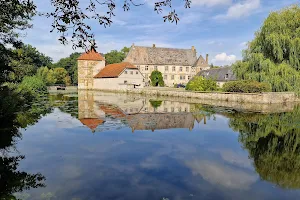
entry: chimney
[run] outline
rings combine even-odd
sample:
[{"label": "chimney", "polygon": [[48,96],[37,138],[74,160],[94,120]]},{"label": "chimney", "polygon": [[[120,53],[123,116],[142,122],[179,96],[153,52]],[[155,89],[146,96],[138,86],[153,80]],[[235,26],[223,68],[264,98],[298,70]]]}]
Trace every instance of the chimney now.
[{"label": "chimney", "polygon": [[157,47],[155,46],[157,45],[153,44],[153,48]]},{"label": "chimney", "polygon": [[191,47],[192,51],[195,51],[195,47],[193,46]]},{"label": "chimney", "polygon": [[209,54],[206,54],[206,64],[208,64],[208,60]]}]

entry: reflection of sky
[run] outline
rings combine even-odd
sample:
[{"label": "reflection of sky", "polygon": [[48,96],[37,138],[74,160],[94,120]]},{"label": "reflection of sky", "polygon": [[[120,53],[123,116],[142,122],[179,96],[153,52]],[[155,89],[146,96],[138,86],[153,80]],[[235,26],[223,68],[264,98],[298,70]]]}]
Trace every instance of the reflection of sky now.
[{"label": "reflection of sky", "polygon": [[228,119],[216,114],[216,119],[210,118],[205,125],[196,123],[192,131],[185,129],[176,129],[148,131],[136,131],[132,133],[130,128],[115,129],[92,134],[90,130],[82,125],[77,119],[56,109],[54,112],[41,119],[37,124],[23,131],[23,138],[19,143],[17,149],[27,157],[21,164],[21,168],[27,172],[32,173],[41,172],[46,178],[46,188],[34,189],[28,192],[32,195],[29,199],[40,199],[42,193],[46,194],[50,192],[58,199],[87,199],[91,200],[106,199],[160,199],[165,196],[170,199],[272,199],[294,198],[297,193],[287,192],[274,187],[268,183],[260,181],[259,177],[255,172],[247,154],[238,142],[238,135],[228,127]]}]

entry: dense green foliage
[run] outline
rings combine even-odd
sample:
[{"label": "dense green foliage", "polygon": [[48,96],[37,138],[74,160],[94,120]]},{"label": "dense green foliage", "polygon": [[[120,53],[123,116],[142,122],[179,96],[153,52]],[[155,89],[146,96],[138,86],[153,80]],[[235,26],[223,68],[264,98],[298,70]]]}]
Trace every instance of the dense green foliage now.
[{"label": "dense green foliage", "polygon": [[46,56],[38,51],[38,50],[30,45],[22,45],[22,47],[17,49],[12,50],[13,55],[9,65],[13,68],[13,72],[10,73],[10,77],[12,81],[17,82],[21,82],[24,76],[31,76],[35,75],[38,69],[39,68],[45,66],[50,66],[52,61],[51,57]]},{"label": "dense green foliage", "polygon": [[153,70],[150,76],[151,84],[153,86],[159,86],[163,87],[164,85],[163,76],[162,78],[162,73],[159,71],[155,70],[154,72]]},{"label": "dense green foliage", "polygon": [[47,92],[47,88],[45,82],[40,78],[36,76],[26,76],[26,78],[25,76],[20,84],[19,83],[18,90],[22,91],[26,90],[32,92],[33,95],[35,93],[42,94]]},{"label": "dense green foliage", "polygon": [[58,62],[53,64],[52,67],[53,68],[62,68],[66,69],[67,72],[71,80],[72,85],[73,84],[77,84],[78,82],[78,78],[77,63],[77,59],[81,54],[82,53],[74,52],[76,53],[72,53],[69,57],[60,59]]},{"label": "dense green foliage", "polygon": [[300,188],[300,130],[299,126],[300,116],[300,108],[296,107],[293,112],[285,113],[266,114],[236,113],[229,114],[230,119],[229,126],[240,133],[239,139],[245,149],[249,151],[250,158],[254,159],[254,165],[261,178],[264,180],[272,182],[284,188]]},{"label": "dense green foliage", "polygon": [[261,82],[267,82],[271,84],[272,90],[276,92],[283,91],[299,91],[300,89],[300,42],[300,6],[295,5],[276,12],[272,12],[266,20],[263,25],[257,33],[255,39],[249,43],[248,49],[244,51],[243,60],[238,62],[233,65],[233,70],[237,77],[237,78],[247,80],[255,80]]},{"label": "dense green foliage", "polygon": [[186,86],[186,90],[197,91],[216,91],[218,89],[216,81],[212,79],[207,79],[201,76],[196,76],[191,80],[190,80]]},{"label": "dense green foliage", "polygon": [[49,69],[46,67],[42,67],[38,69],[37,73],[37,77],[38,77],[44,81],[46,85],[61,84],[70,85],[71,83],[71,79],[69,75],[68,74],[67,70],[63,68],[59,68]]},{"label": "dense green foliage", "polygon": [[123,61],[124,60],[126,56],[129,51],[129,48],[128,47],[124,47],[121,51],[113,50],[108,53],[105,54],[105,57],[106,65],[115,63],[119,63]]},{"label": "dense green foliage", "polygon": [[222,88],[224,92],[231,92],[250,93],[256,93],[267,92],[271,92],[271,88],[270,84],[263,82],[263,83],[255,81],[247,80],[249,81],[233,81],[225,83]]},{"label": "dense green foliage", "polygon": [[7,50],[7,45],[11,45],[16,48],[20,47],[21,43],[19,40],[19,36],[20,34],[19,30],[23,30],[30,27],[29,21],[35,14],[35,6],[32,1],[22,0],[12,2],[10,1],[1,1],[0,11],[1,15],[0,22],[0,77],[0,85],[9,79],[9,74],[12,70],[12,68],[9,64],[10,60],[10,57],[12,53],[8,48]]}]

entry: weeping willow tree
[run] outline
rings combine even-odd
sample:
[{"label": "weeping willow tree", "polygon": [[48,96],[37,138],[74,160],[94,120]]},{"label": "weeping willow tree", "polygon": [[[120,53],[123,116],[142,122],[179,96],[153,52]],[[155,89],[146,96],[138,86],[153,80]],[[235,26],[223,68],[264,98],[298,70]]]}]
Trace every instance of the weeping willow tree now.
[{"label": "weeping willow tree", "polygon": [[264,114],[229,114],[230,119],[229,124],[232,129],[240,132],[239,140],[242,144],[244,149],[248,150],[250,158],[253,159],[255,169],[262,179],[273,183],[283,188],[296,189],[300,189],[300,128],[299,124],[300,118],[300,107],[297,107],[294,111],[289,113],[271,114],[268,115]]},{"label": "weeping willow tree", "polygon": [[300,88],[300,5],[294,5],[277,12],[272,12],[265,21],[263,25],[258,32],[256,32],[254,40],[249,43],[247,48],[243,53],[243,61],[239,61],[233,65],[233,70],[237,78],[245,80],[255,80],[261,82],[266,82],[270,83],[274,92],[287,91],[295,91],[299,92]]}]

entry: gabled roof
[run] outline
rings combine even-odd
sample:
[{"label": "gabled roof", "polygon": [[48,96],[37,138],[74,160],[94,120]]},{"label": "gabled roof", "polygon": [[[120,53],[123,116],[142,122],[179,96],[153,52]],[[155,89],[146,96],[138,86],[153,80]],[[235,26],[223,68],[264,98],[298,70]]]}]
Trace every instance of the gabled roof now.
[{"label": "gabled roof", "polygon": [[185,49],[169,48],[153,47],[149,47],[135,46],[133,45],[124,61],[129,62],[135,64],[148,65],[146,64],[157,65],[161,65],[165,64],[172,65],[193,66],[197,60],[196,50],[194,49]]},{"label": "gabled roof", "polygon": [[201,54],[194,65],[195,66],[209,66],[206,61],[202,56]]},{"label": "gabled roof", "polygon": [[[231,67],[222,67],[220,68],[215,68],[207,70],[200,71],[197,75],[198,76],[202,76],[206,78],[211,78],[216,80],[217,81],[232,81],[236,80],[236,76],[234,74],[231,69]],[[225,78],[226,76],[227,73],[227,78]]]},{"label": "gabled roof", "polygon": [[90,51],[89,49],[89,51],[82,54],[77,60],[88,60],[99,61],[103,61],[105,60],[104,57],[93,48],[92,47]]},{"label": "gabled roof", "polygon": [[108,65],[104,68],[96,75],[95,74],[94,78],[115,78],[119,76],[124,70],[125,69],[138,69],[138,68],[130,63],[126,62],[121,62],[123,63],[117,63]]},{"label": "gabled roof", "polygon": [[95,130],[101,123],[102,125],[104,121],[100,119],[96,118],[83,118],[85,119],[80,119],[81,123],[86,126],[90,128],[92,131],[96,131]]}]

